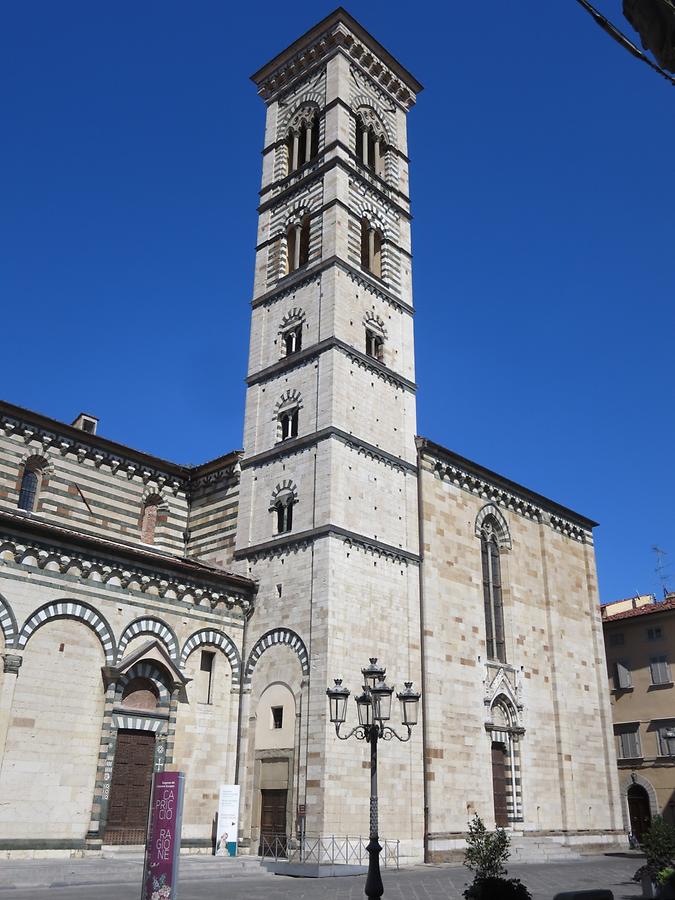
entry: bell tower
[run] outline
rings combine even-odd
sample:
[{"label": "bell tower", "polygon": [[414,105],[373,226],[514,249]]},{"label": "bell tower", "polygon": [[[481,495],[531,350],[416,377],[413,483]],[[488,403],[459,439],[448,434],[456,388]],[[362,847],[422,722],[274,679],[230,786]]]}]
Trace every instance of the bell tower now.
[{"label": "bell tower", "polygon": [[[260,582],[255,612],[247,627],[240,761],[243,827],[253,849],[264,823],[265,784],[287,785],[286,832],[368,835],[368,773],[361,765],[369,748],[339,742],[329,721],[325,689],[336,675],[357,692],[368,657],[378,657],[399,689],[405,680],[420,681],[419,562],[415,386],[407,134],[407,116],[422,86],[349,14],[339,8],[254,74],[253,80],[267,108],[260,198],[236,554],[240,568]],[[421,728],[409,743],[381,749],[380,802],[384,836],[401,839],[404,853],[420,857],[423,829],[421,804],[410,801],[422,795]],[[263,746],[259,708],[271,686],[282,682],[295,697],[293,747]],[[288,763],[273,770],[271,759]]]}]

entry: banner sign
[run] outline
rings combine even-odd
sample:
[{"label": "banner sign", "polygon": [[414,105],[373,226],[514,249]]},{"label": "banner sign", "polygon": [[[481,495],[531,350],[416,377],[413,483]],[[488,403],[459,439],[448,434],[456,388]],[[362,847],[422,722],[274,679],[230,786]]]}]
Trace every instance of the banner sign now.
[{"label": "banner sign", "polygon": [[236,856],[237,849],[240,785],[220,785],[217,827],[217,833],[216,856]]},{"label": "banner sign", "polygon": [[153,783],[148,834],[145,855],[142,900],[177,900],[177,893],[179,853],[180,849],[184,782],[184,774],[177,772],[162,772],[153,774]]}]

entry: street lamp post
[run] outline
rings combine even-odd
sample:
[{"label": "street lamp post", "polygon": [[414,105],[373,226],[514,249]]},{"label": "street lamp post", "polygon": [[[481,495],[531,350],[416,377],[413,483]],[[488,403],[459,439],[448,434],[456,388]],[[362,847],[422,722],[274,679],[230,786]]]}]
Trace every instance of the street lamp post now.
[{"label": "street lamp post", "polygon": [[379,844],[378,823],[377,753],[378,741],[396,739],[402,742],[409,741],[413,727],[418,721],[420,693],[413,690],[411,682],[405,682],[405,689],[396,695],[400,702],[402,723],[407,729],[406,737],[402,737],[391,727],[385,724],[390,718],[393,687],[386,684],[386,668],[377,664],[377,658],[370,658],[370,664],[362,670],[364,680],[363,691],[355,698],[359,724],[346,735],[340,734],[340,727],[346,720],[347,702],[351,692],[342,685],[342,679],[334,679],[335,685],[326,691],[329,700],[330,720],[335,726],[337,738],[347,740],[353,736],[370,744],[370,771],[371,775],[369,843],[367,849],[369,856],[368,874],[364,891],[369,900],[379,900],[384,893],[380,870],[379,855],[383,847]]}]

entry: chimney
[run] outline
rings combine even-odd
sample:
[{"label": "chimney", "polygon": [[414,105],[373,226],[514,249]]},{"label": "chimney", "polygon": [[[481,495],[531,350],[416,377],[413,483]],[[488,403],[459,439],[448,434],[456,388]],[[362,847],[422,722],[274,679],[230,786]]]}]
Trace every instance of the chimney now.
[{"label": "chimney", "polygon": [[90,434],[96,434],[98,422],[98,418],[89,414],[81,412],[72,423],[72,427],[76,428]]}]

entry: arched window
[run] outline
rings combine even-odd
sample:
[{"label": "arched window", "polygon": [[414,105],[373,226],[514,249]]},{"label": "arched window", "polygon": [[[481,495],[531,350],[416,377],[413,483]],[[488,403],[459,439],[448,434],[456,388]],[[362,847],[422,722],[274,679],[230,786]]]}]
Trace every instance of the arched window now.
[{"label": "arched window", "polygon": [[34,467],[27,467],[24,472],[22,478],[18,502],[18,508],[27,511],[32,512],[35,508],[40,480],[40,475],[38,470]]},{"label": "arched window", "polygon": [[142,512],[140,528],[142,542],[149,544],[154,544],[155,538],[155,533],[157,524],[160,499],[155,496],[147,499],[144,504]]},{"label": "arched window", "polygon": [[361,221],[361,264],[363,268],[369,271],[374,275],[380,279],[382,270],[381,258],[382,254],[382,234],[378,229],[371,225],[369,221],[364,217]]},{"label": "arched window", "polygon": [[290,489],[284,489],[276,494],[271,510],[275,518],[275,534],[282,534],[292,531],[293,521],[293,508],[297,500],[295,492]]},{"label": "arched window", "polygon": [[287,245],[287,273],[290,273],[307,264],[309,257],[310,233],[310,222],[309,215],[305,213],[300,222],[292,224],[288,227],[286,235]]},{"label": "arched window", "polygon": [[496,524],[491,516],[484,520],[481,530],[481,547],[483,590],[486,628],[486,646],[488,658],[506,662],[500,555]]},{"label": "arched window", "polygon": [[281,410],[278,416],[280,436],[281,441],[289,440],[298,436],[299,411],[297,405],[289,408]]},{"label": "arched window", "polygon": [[318,155],[319,145],[319,128],[317,110],[312,108],[307,108],[299,111],[292,120],[286,140],[288,159],[288,174],[292,173]]},{"label": "arched window", "polygon": [[286,329],[282,334],[285,356],[290,356],[298,352],[302,349],[302,323],[298,323]]},{"label": "arched window", "polygon": [[379,331],[371,327],[366,327],[365,332],[365,346],[367,355],[379,361],[383,360],[384,337]]},{"label": "arched window", "polygon": [[356,155],[360,162],[374,173],[380,177],[384,177],[385,169],[384,165],[386,146],[384,128],[375,114],[370,109],[361,109],[357,115],[356,120]]}]

